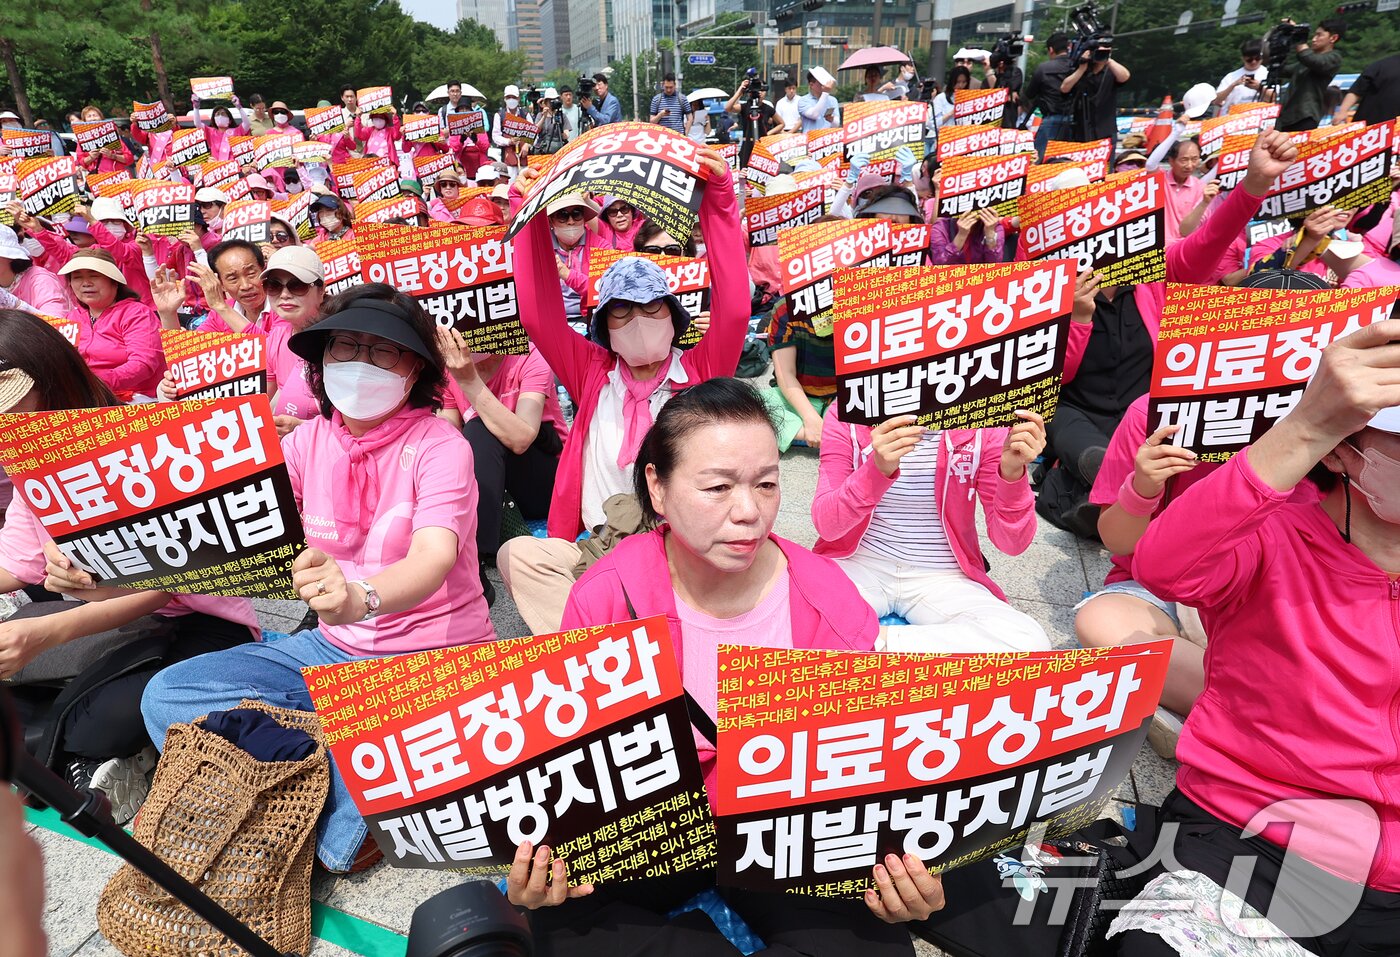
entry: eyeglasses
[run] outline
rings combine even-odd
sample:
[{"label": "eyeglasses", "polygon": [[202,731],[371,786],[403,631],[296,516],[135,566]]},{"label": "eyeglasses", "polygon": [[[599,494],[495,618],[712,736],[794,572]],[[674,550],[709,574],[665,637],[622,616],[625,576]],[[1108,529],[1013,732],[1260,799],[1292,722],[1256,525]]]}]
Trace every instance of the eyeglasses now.
[{"label": "eyeglasses", "polygon": [[622,300],[615,300],[609,303],[606,310],[607,317],[612,319],[621,318],[630,314],[635,310],[650,316],[658,315],[668,306],[664,299],[658,299],[645,304]]},{"label": "eyeglasses", "polygon": [[571,207],[549,215],[551,219],[557,222],[564,222],[581,221],[586,219],[586,213],[584,209],[577,207]]},{"label": "eyeglasses", "polygon": [[214,209],[219,204],[212,202],[201,202],[197,204],[201,211]]},{"label": "eyeglasses", "polygon": [[289,243],[293,240],[291,234],[284,231],[273,231],[270,235],[271,242],[276,243]]},{"label": "eyeglasses", "polygon": [[400,362],[406,351],[396,346],[383,342],[367,345],[345,336],[331,335],[325,350],[333,360],[340,362],[356,361],[362,351],[367,351],[371,362],[377,367],[383,369],[392,369]]},{"label": "eyeglasses", "polygon": [[460,184],[455,182],[446,182],[434,185],[434,189],[437,194],[442,195],[446,190],[458,191],[460,188]]},{"label": "eyeglasses", "polygon": [[682,246],[678,244],[671,244],[665,246],[651,245],[643,246],[640,251],[647,254],[654,255],[680,256],[684,254],[684,250]]},{"label": "eyeglasses", "polygon": [[626,204],[614,204],[607,212],[607,216],[628,215],[634,213],[634,208]]},{"label": "eyeglasses", "polygon": [[305,295],[312,285],[294,277],[284,280],[272,277],[263,278],[263,287],[266,293],[271,296],[278,296],[285,290],[297,297]]}]

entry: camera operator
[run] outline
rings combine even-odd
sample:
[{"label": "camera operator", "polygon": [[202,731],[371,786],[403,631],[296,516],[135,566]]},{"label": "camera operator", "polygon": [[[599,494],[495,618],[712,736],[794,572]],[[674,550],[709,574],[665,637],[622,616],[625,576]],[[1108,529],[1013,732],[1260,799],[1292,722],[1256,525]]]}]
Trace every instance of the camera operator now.
[{"label": "camera operator", "polygon": [[562,101],[554,89],[546,89],[540,99],[540,111],[536,119],[536,123],[539,129],[532,152],[537,154],[548,155],[559,151],[572,136],[574,129],[572,124],[562,110]]},{"label": "camera operator", "polygon": [[1231,106],[1253,102],[1259,99],[1268,75],[1268,68],[1263,63],[1263,41],[1254,37],[1244,41],[1239,48],[1243,66],[1225,75],[1219,83],[1213,105],[1218,108],[1217,115],[1225,115]]},{"label": "camera operator", "polygon": [[[1309,42],[1295,35],[1294,39],[1297,62],[1289,78],[1289,90],[1282,104],[1275,128],[1283,132],[1294,132],[1315,129],[1326,114],[1327,90],[1341,65],[1341,55],[1334,48],[1344,34],[1345,22],[1337,17],[1320,21]],[[1292,20],[1284,20],[1284,26],[1297,27]]]},{"label": "camera operator", "polygon": [[1117,139],[1117,89],[1130,79],[1131,72],[1112,58],[1111,38],[1090,37],[1083,42],[1073,70],[1061,83],[1061,92],[1072,98],[1074,135],[1068,138],[1080,142],[1090,142],[1104,138]]},{"label": "camera operator", "polygon": [[751,68],[725,106],[726,112],[738,115],[742,133],[739,168],[746,168],[754,145],[763,136],[782,130],[783,124],[774,106],[763,97],[763,86],[755,70]]},{"label": "camera operator", "polygon": [[1047,42],[1048,58],[1036,67],[1020,101],[1021,109],[1027,118],[1038,108],[1043,119],[1034,137],[1037,154],[1043,159],[1047,140],[1069,141],[1072,133],[1072,99],[1060,90],[1063,82],[1075,70],[1068,58],[1070,39],[1063,31],[1049,35]]},{"label": "camera operator", "polygon": [[[585,114],[598,126],[622,121],[622,108],[617,98],[609,92],[607,75],[600,73],[593,75],[594,90],[587,94],[580,83],[580,104]],[[595,99],[598,104],[594,106]]]},{"label": "camera operator", "polygon": [[988,88],[1004,88],[1009,91],[1001,122],[1001,128],[1012,129],[1016,128],[1020,112],[1021,91],[1024,77],[1023,72],[1017,65],[1010,50],[1002,50],[1000,42],[990,57],[990,67],[987,73]]}]

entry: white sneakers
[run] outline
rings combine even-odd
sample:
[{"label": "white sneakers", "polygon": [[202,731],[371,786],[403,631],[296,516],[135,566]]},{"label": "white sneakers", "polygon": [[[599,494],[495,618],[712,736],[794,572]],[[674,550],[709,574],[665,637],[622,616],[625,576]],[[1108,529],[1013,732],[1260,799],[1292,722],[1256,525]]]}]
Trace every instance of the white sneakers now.
[{"label": "white sneakers", "polygon": [[102,792],[107,796],[114,821],[120,826],[126,824],[134,818],[146,800],[150,789],[150,773],[156,766],[158,754],[154,747],[150,746],[130,758],[108,760],[98,765],[93,772],[89,788]]}]

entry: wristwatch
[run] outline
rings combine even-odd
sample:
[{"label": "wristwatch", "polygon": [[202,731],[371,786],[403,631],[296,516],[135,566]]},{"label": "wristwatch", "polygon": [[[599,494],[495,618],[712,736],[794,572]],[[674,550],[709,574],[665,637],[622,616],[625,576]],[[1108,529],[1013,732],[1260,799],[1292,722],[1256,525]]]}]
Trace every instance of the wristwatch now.
[{"label": "wristwatch", "polygon": [[363,591],[366,605],[366,611],[360,621],[368,621],[376,616],[381,606],[381,597],[375,588],[364,579],[356,582]]}]

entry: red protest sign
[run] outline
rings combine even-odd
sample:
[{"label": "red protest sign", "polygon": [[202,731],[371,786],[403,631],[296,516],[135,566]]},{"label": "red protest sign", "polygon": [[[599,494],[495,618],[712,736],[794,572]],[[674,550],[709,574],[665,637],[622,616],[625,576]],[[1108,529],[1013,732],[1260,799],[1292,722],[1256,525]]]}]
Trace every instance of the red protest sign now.
[{"label": "red protest sign", "polygon": [[1002,136],[1001,127],[993,125],[979,125],[975,126],[944,126],[939,131],[937,150],[937,157],[942,163],[955,156],[972,155],[999,155]]},{"label": "red protest sign", "polygon": [[[654,261],[665,272],[669,291],[679,300],[691,318],[710,308],[710,276],[708,260],[681,256],[656,255],[603,248],[590,249],[588,285],[583,293],[583,307],[593,310],[598,304],[598,285],[604,273],[617,261],[627,256],[640,256]],[[688,348],[699,342],[702,337],[701,332],[693,322],[678,343],[683,348]]]},{"label": "red protest sign", "polygon": [[472,136],[485,132],[486,127],[484,110],[469,110],[467,111],[447,114],[447,133],[451,136]]},{"label": "red protest sign", "polygon": [[1056,177],[1072,169],[1079,169],[1084,173],[1090,183],[1102,182],[1108,174],[1106,161],[1099,160],[1091,161],[1072,161],[1032,165],[1027,172],[1025,195],[1031,195],[1049,192]]},{"label": "red protest sign", "polygon": [[231,184],[239,178],[239,167],[237,163],[231,160],[206,162],[200,166],[195,179],[199,186],[226,190]]},{"label": "red protest sign", "polygon": [[351,795],[391,863],[407,867],[496,869],[510,862],[522,840],[549,847],[567,863],[571,881],[596,883],[656,876],[714,866],[713,830],[671,638],[664,617],[639,621],[304,669],[303,675],[333,756]]},{"label": "red protest sign", "polygon": [[294,598],[289,567],[305,539],[267,396],[0,415],[0,460],[19,494],[61,549],[103,585],[201,594]]},{"label": "red protest sign", "polygon": [[959,125],[982,125],[987,124],[1000,125],[1009,95],[1008,88],[994,88],[985,90],[955,90],[953,96],[954,100],[953,123]]},{"label": "red protest sign", "polygon": [[262,200],[240,199],[229,202],[224,209],[221,234],[224,240],[239,239],[256,244],[270,242],[270,224],[272,212],[269,202]]},{"label": "red protest sign", "polygon": [[824,129],[808,131],[805,135],[807,139],[807,155],[814,161],[824,166],[833,165],[839,166],[843,154],[844,140],[844,127],[832,127]]},{"label": "red protest sign", "polygon": [[471,227],[439,222],[423,228],[386,224],[358,223],[355,232],[364,281],[386,283],[413,297],[440,326],[456,329],[465,336],[472,351],[499,355],[527,353],[529,341],[519,321],[519,309],[513,272],[513,245],[504,240],[504,227]]},{"label": "red protest sign", "polygon": [[41,314],[37,314],[40,318],[60,332],[75,349],[81,336],[81,323],[63,318]]},{"label": "red protest sign", "polygon": [[425,143],[433,143],[442,140],[444,135],[442,125],[437,114],[410,114],[403,117],[401,131],[403,139],[408,142]]},{"label": "red protest sign", "polygon": [[270,133],[254,137],[253,162],[259,171],[271,168],[287,168],[295,165],[295,146],[300,140],[296,134],[283,134]]},{"label": "red protest sign", "polygon": [[[1251,103],[1233,105],[1225,115],[1209,118],[1202,121],[1199,139],[1199,145],[1203,159],[1213,157],[1219,152],[1226,138],[1237,135],[1248,135],[1252,141],[1262,131],[1273,128],[1280,109],[1280,104]],[[1247,107],[1241,110],[1235,108],[1240,106]]]},{"label": "red protest sign", "polygon": [[930,244],[930,226],[926,223],[913,223],[909,224],[891,224],[892,247],[890,265],[897,266],[917,266],[925,263]]},{"label": "red protest sign", "polygon": [[986,208],[996,209],[1002,215],[1013,214],[1018,199],[1025,193],[1027,174],[1034,160],[1034,154],[1021,153],[1008,156],[959,156],[947,160],[939,170],[937,216],[942,217],[958,217],[965,213]]},{"label": "red protest sign", "polygon": [[77,147],[85,152],[95,152],[110,146],[116,145],[119,141],[119,134],[115,123],[109,119],[90,123],[76,123],[72,126]]},{"label": "red protest sign", "polygon": [[781,231],[810,224],[825,213],[825,184],[814,183],[796,192],[769,196],[752,197],[747,200],[744,207],[745,226],[753,247],[775,244]]},{"label": "red protest sign", "polygon": [[167,366],[175,384],[175,398],[196,400],[235,397],[267,393],[265,337],[260,335],[190,331],[182,329],[162,329],[161,340]]},{"label": "red protest sign", "polygon": [[841,421],[872,426],[900,413],[918,415],[920,424],[936,429],[1004,427],[1017,423],[1016,409],[1037,411],[1049,421],[1055,410],[1066,352],[1075,273],[1072,261],[1058,259],[1036,262],[875,270],[842,270],[836,274],[834,303],[838,413]]},{"label": "red protest sign", "polygon": [[130,122],[145,133],[165,132],[171,130],[175,124],[174,118],[170,114],[162,101],[147,103],[133,101],[130,117]]},{"label": "red protest sign", "polygon": [[1129,647],[999,655],[890,654],[719,646],[718,789],[715,798],[720,884],[822,897],[856,897],[872,886],[872,868],[888,854],[913,854],[938,873],[1025,843],[1030,825],[1043,822],[1056,837],[1093,822],[1140,750],[1164,684],[1171,643],[1159,641]]},{"label": "red protest sign", "polygon": [[1269,219],[1282,216],[1297,220],[1319,208],[1330,205],[1339,209],[1355,209],[1387,200],[1391,191],[1389,175],[1400,142],[1394,122],[1389,121],[1306,141],[1298,146],[1298,158],[1276,181],[1260,207],[1258,218]]},{"label": "red protest sign", "polygon": [[357,200],[358,196],[355,191],[355,177],[366,170],[377,167],[388,167],[388,161],[379,157],[348,158],[344,163],[333,163],[331,167],[331,174],[335,181],[337,191],[342,198],[349,200]]},{"label": "red protest sign", "polygon": [[794,325],[810,327],[817,335],[830,336],[833,324],[834,275],[840,269],[857,267],[888,266],[893,243],[891,224],[883,220],[871,219],[818,223],[782,231],[778,239],[778,257],[783,269],[782,286]]},{"label": "red protest sign", "polygon": [[502,135],[508,138],[519,139],[532,144],[538,135],[539,129],[537,125],[526,117],[507,112],[501,116],[501,129]]},{"label": "red protest sign", "polygon": [[1090,163],[1102,163],[1106,165],[1111,161],[1114,150],[1113,141],[1110,137],[1086,143],[1055,141],[1050,141],[1046,143],[1045,160],[1047,164],[1053,159]]},{"label": "red protest sign", "polygon": [[295,164],[314,165],[329,165],[332,149],[330,145],[316,140],[298,140],[293,143],[293,159]]},{"label": "red protest sign", "polygon": [[363,200],[358,202],[355,209],[356,222],[356,233],[360,232],[359,226],[366,223],[390,223],[398,219],[411,219],[419,214],[421,200],[411,193],[400,193],[387,198],[374,200]]},{"label": "red protest sign", "polygon": [[1388,318],[1400,292],[1400,286],[1295,292],[1266,289],[1235,289],[1169,284],[1154,358],[1148,415],[1149,433],[1171,424],[1182,428],[1166,441],[1194,451],[1202,462],[1223,462],[1252,443],[1297,404],[1327,345],[1365,326]]},{"label": "red protest sign", "polygon": [[763,143],[768,153],[780,162],[789,162],[804,157],[807,153],[808,138],[806,133],[780,133],[763,136],[759,142]]},{"label": "red protest sign", "polygon": [[324,107],[317,107],[307,108],[304,113],[308,136],[315,137],[345,132],[347,128],[344,109],[341,105],[331,105]]},{"label": "red protest sign", "polygon": [[359,89],[357,93],[358,112],[362,115],[371,114],[385,115],[392,112],[393,94],[390,86],[375,86]]},{"label": "red protest sign", "polygon": [[323,240],[316,245],[316,252],[323,264],[323,280],[328,298],[362,283],[359,254],[354,240],[343,239],[341,240]]},{"label": "red protest sign", "polygon": [[295,229],[298,236],[303,242],[308,241],[314,236],[315,229],[310,217],[311,206],[319,197],[307,189],[295,194],[288,200],[272,200],[270,203],[274,217],[280,219]]},{"label": "red protest sign", "polygon": [[200,100],[230,100],[233,94],[234,86],[232,78],[227,76],[220,77],[190,77],[191,92]]},{"label": "red protest sign", "polygon": [[172,136],[169,161],[174,165],[183,167],[207,162],[212,158],[205,129],[201,127],[175,129]]},{"label": "red protest sign", "polygon": [[506,238],[511,240],[529,220],[559,196],[602,193],[622,199],[643,211],[649,219],[680,240],[691,235],[709,169],[699,161],[699,145],[658,125],[639,123],[616,123],[594,128],[566,144],[553,158],[553,162],[531,185],[509,226]]},{"label": "red protest sign", "polygon": [[862,153],[872,160],[893,159],[896,150],[907,146],[918,160],[923,158],[925,129],[929,108],[928,104],[921,101],[863,101],[846,105],[842,110],[844,154],[848,164],[851,157]]},{"label": "red protest sign", "polygon": [[17,157],[0,156],[0,223],[10,226],[14,226],[14,217],[7,207],[16,200],[17,192],[17,180],[16,171],[19,161]]},{"label": "red protest sign", "polygon": [[251,136],[235,136],[227,137],[230,149],[230,159],[241,166],[253,163],[257,137]]},{"label": "red protest sign", "polygon": [[0,133],[0,144],[6,148],[10,156],[21,158],[45,157],[53,155],[52,134],[46,130],[4,128]]},{"label": "red protest sign", "polygon": [[18,197],[27,212],[38,217],[51,217],[60,213],[71,213],[77,206],[76,163],[72,156],[19,159],[15,169]]},{"label": "red protest sign", "polygon": [[780,162],[771,153],[766,145],[761,140],[751,149],[748,165],[745,169],[745,179],[752,193],[760,195],[764,193],[771,178],[779,174]]},{"label": "red protest sign", "polygon": [[86,179],[89,190],[96,195],[115,199],[122,204],[123,210],[129,214],[133,211],[133,199],[131,193],[131,187],[134,180],[124,169],[107,173],[89,173]]},{"label": "red protest sign", "polygon": [[1028,195],[1019,204],[1022,229],[1019,240],[1022,258],[1071,257],[1079,263],[1076,271],[1090,269],[1098,271],[1104,285],[1124,285],[1165,280],[1164,233],[1164,188],[1159,173],[1143,173],[1135,175],[1117,175],[1101,183]]},{"label": "red protest sign", "polygon": [[133,206],[138,230],[143,233],[167,236],[178,236],[193,227],[194,197],[194,188],[186,183],[174,183],[167,180],[132,180],[131,187]]}]

